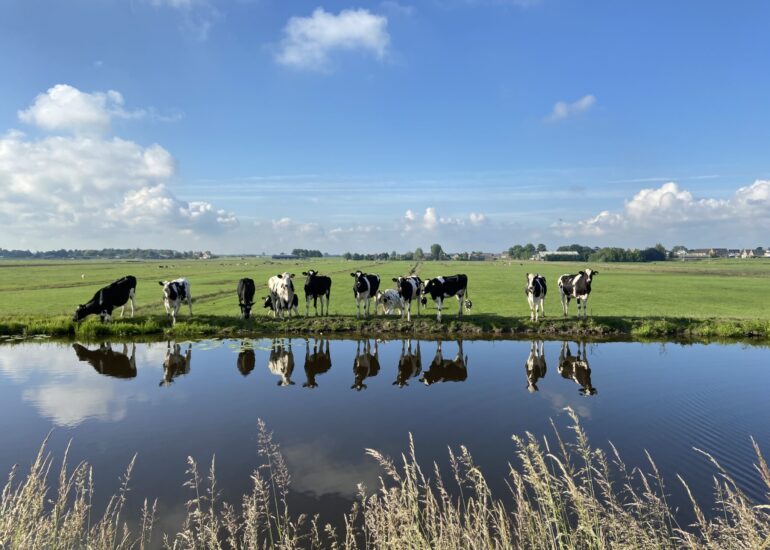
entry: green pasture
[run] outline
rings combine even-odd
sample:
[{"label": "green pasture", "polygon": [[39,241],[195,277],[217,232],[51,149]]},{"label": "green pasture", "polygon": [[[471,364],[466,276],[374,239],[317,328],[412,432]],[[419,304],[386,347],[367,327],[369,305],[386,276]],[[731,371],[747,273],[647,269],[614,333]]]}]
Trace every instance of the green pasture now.
[{"label": "green pasture", "polygon": [[[305,314],[302,271],[312,268],[332,277],[331,315],[354,316],[355,310],[350,273],[358,269],[381,275],[383,289],[392,287],[391,277],[409,273],[415,264],[407,262],[372,262],[331,259],[300,261],[279,261],[251,257],[243,259],[144,261],[0,261],[0,317],[51,315],[71,315],[79,304],[88,301],[98,289],[119,277],[130,274],[138,278],[137,297],[137,316],[155,316],[163,313],[159,281],[185,276],[190,281],[193,298],[193,313],[197,316],[237,316],[239,312],[235,291],[238,278],[251,277],[256,281],[258,298],[266,295],[266,282],[271,275],[287,271],[296,274],[296,287],[300,297],[300,312]],[[644,318],[649,317],[693,318],[770,319],[767,295],[770,284],[770,261],[756,260],[719,260],[646,264],[600,264],[590,266],[598,270],[588,308],[589,315],[600,317]],[[417,272],[422,278],[463,273],[469,276],[469,295],[474,308],[469,317],[480,316],[528,317],[529,313],[523,289],[527,272],[539,272],[547,277],[549,288],[545,306],[546,317],[552,318],[562,316],[557,285],[558,276],[585,268],[585,263],[499,261],[495,262],[422,262],[416,265]],[[451,298],[445,306],[445,315],[457,314],[457,301]],[[256,308],[257,315],[266,315],[266,309]],[[188,311],[183,307],[181,319],[185,320]],[[435,315],[435,310],[430,303],[428,314]]]}]

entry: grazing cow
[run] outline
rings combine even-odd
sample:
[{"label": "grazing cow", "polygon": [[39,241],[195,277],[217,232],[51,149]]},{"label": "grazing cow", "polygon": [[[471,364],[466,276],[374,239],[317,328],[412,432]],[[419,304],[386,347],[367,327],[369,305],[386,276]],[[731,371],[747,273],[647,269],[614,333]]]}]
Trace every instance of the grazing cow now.
[{"label": "grazing cow", "polygon": [[577,352],[577,356],[573,356],[567,342],[563,342],[559,359],[559,371],[562,376],[567,379],[571,379],[581,386],[579,393],[584,396],[591,396],[597,394],[597,389],[592,386],[591,379],[591,370],[587,358],[586,345],[584,341],[581,348],[581,343],[578,343]]},{"label": "grazing cow", "polygon": [[163,295],[164,305],[167,315],[171,317],[173,326],[175,325],[176,317],[183,302],[185,302],[189,305],[190,316],[192,316],[192,299],[190,289],[190,284],[186,278],[181,278],[171,281],[163,281],[158,283],[163,287]]},{"label": "grazing cow", "polygon": [[320,297],[321,307],[321,315],[324,316],[324,296],[326,300],[326,314],[328,317],[329,311],[330,290],[332,281],[330,277],[318,275],[318,271],[313,270],[301,273],[306,276],[304,288],[306,300],[306,316],[309,316],[309,306],[310,300],[312,297],[316,316],[318,316],[317,301]]},{"label": "grazing cow", "polygon": [[468,360],[467,356],[463,356],[463,352],[462,341],[458,341],[458,352],[456,356],[453,360],[448,360],[443,358],[441,341],[439,341],[436,354],[429,368],[423,375],[420,381],[427,385],[431,385],[438,382],[455,381],[459,382],[467,380],[467,368]]},{"label": "grazing cow", "polygon": [[188,344],[186,352],[182,356],[180,344],[175,343],[172,348],[169,341],[167,344],[167,353],[163,364],[164,376],[159,385],[161,387],[170,385],[177,377],[190,373],[191,352],[192,344]]},{"label": "grazing cow", "polygon": [[320,346],[316,338],[311,355],[309,340],[306,340],[306,352],[304,368],[307,380],[302,387],[311,388],[319,387],[316,381],[316,376],[328,372],[332,366],[329,348],[329,340],[321,341]]},{"label": "grazing cow", "polygon": [[277,385],[283,387],[296,384],[291,379],[295,364],[293,352],[291,348],[291,341],[289,340],[287,346],[282,339],[273,339],[272,348],[270,353],[268,366],[271,373],[281,378],[277,381]]},{"label": "grazing cow", "polygon": [[[364,317],[369,317],[369,303],[370,299],[375,297],[380,285],[380,276],[373,274],[362,273],[360,270],[350,274],[354,279],[353,291],[357,307],[357,317],[360,317],[361,311],[361,302],[364,301]],[[377,313],[375,305],[375,315]]]},{"label": "grazing cow", "polygon": [[246,319],[250,317],[252,307],[254,303],[255,284],[252,278],[241,278],[237,285],[237,294],[239,302],[239,306],[241,311],[241,318]]},{"label": "grazing cow", "polygon": [[374,346],[374,354],[371,353],[370,339],[366,339],[364,345],[364,352],[361,354],[361,340],[357,342],[356,354],[353,367],[354,377],[354,383],[350,388],[359,391],[368,387],[363,381],[367,378],[376,376],[380,370],[380,366],[378,354],[378,345],[376,339]]},{"label": "grazing cow", "polygon": [[102,344],[97,350],[90,350],[79,344],[73,344],[73,347],[79,360],[88,363],[100,374],[107,376],[126,379],[136,377],[137,373],[135,356],[136,348],[135,344],[132,344],[132,349],[129,357],[127,344],[123,344],[123,353],[113,351],[110,344]]},{"label": "grazing cow", "polygon": [[402,316],[405,308],[402,300],[397,290],[393,289],[388,289],[384,291],[378,291],[375,297],[375,312],[378,313],[379,308],[382,307],[383,314],[392,315],[398,308],[400,316]]},{"label": "grazing cow", "polygon": [[579,319],[582,305],[583,313],[583,317],[586,318],[586,311],[587,301],[591,292],[592,277],[599,273],[589,268],[574,275],[566,274],[561,276],[558,282],[563,310],[565,318],[568,314],[568,308],[570,300],[574,298],[577,302],[577,316]]},{"label": "grazing cow", "polygon": [[463,274],[453,276],[439,277],[430,279],[425,282],[422,301],[423,305],[427,305],[427,296],[430,296],[435,302],[437,309],[437,320],[440,322],[442,318],[442,309],[444,299],[454,296],[458,298],[459,308],[458,317],[461,318],[463,311],[463,304],[469,311],[472,306],[470,300],[465,299],[468,295],[467,287],[468,281],[467,276]]},{"label": "grazing cow", "polygon": [[251,373],[255,369],[256,359],[254,349],[250,343],[242,342],[240,350],[237,359],[237,369],[244,377]]},{"label": "grazing cow", "polygon": [[533,274],[529,273],[526,275],[527,281],[527,285],[525,291],[530,309],[532,321],[538,321],[538,309],[544,318],[544,302],[547,291],[546,281],[545,277],[538,274]]},{"label": "grazing cow", "polygon": [[102,322],[110,320],[114,308],[121,307],[121,317],[123,317],[125,306],[129,300],[131,304],[131,317],[134,317],[135,301],[135,291],[137,282],[135,277],[129,275],[124,277],[97,291],[89,302],[79,305],[73,316],[73,322],[79,322],[87,316],[92,314],[99,315]]},{"label": "grazing cow", "polygon": [[[269,310],[267,315],[271,314],[275,315],[272,298],[270,295],[269,295],[264,298],[263,307]],[[299,316],[298,311],[298,295],[294,294],[292,305],[290,309],[293,311],[296,316]]]},{"label": "grazing cow", "polygon": [[282,318],[285,310],[290,318],[295,295],[293,280],[294,274],[285,273],[270,277],[268,281],[268,288],[276,318]]},{"label": "grazing cow", "polygon": [[418,316],[420,313],[420,298],[422,291],[422,281],[417,275],[412,275],[407,277],[400,277],[391,279],[396,283],[396,288],[401,299],[405,307],[402,310],[402,319],[405,312],[408,321],[411,321],[411,304],[413,299],[417,302]]},{"label": "grazing cow", "polygon": [[531,393],[538,391],[537,382],[545,376],[547,368],[544,354],[543,341],[532,341],[530,353],[525,365],[528,383],[527,389]]},{"label": "grazing cow", "polygon": [[393,384],[402,388],[408,385],[408,379],[417,377],[421,371],[421,360],[420,343],[418,339],[415,352],[412,351],[412,339],[407,340],[402,340],[402,346],[401,355],[399,361],[397,377]]}]

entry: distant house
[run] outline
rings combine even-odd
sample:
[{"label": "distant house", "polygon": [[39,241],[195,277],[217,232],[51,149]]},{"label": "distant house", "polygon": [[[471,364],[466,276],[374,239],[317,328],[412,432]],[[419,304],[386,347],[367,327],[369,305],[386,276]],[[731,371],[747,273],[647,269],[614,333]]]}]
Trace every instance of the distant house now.
[{"label": "distant house", "polygon": [[274,254],[273,256],[272,254],[272,259],[277,260],[294,260],[299,259],[299,256],[291,254]]},{"label": "distant house", "polygon": [[541,251],[543,252],[538,252],[530,258],[535,261],[547,261],[549,257],[553,258],[558,257],[558,258],[573,259],[578,259],[580,254],[576,251]]}]

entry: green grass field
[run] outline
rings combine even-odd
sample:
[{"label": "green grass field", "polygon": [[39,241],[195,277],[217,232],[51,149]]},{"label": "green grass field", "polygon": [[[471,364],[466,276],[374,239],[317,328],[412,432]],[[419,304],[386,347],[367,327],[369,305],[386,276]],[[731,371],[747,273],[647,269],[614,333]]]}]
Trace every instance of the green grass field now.
[{"label": "green grass field", "polygon": [[[32,323],[65,323],[78,305],[89,300],[98,289],[119,277],[130,274],[138,278],[136,319],[134,325],[145,322],[144,332],[163,331],[165,318],[158,281],[184,276],[190,280],[196,326],[207,323],[223,328],[230,323],[241,328],[249,325],[235,322],[239,312],[235,289],[238,279],[247,276],[257,281],[257,298],[266,295],[266,282],[271,275],[288,271],[296,274],[296,287],[300,295],[300,312],[305,315],[302,270],[312,268],[332,277],[331,314],[350,331],[355,310],[350,273],[357,269],[381,275],[383,289],[392,287],[391,277],[408,273],[414,264],[406,262],[361,262],[332,259],[301,261],[275,261],[259,258],[228,258],[200,261],[94,261],[30,262],[0,261],[0,329]],[[670,320],[734,320],[742,327],[731,331],[731,335],[740,334],[752,322],[761,333],[770,320],[767,291],[770,281],[770,261],[758,260],[716,260],[684,263],[672,262],[649,264],[601,264],[590,266],[598,270],[588,307],[589,315],[612,325],[612,320],[630,320],[637,326],[653,327]],[[524,293],[525,273],[537,271],[548,278],[549,290],[545,308],[547,321],[542,327],[553,327],[555,322],[575,324],[574,318],[563,322],[556,281],[561,274],[576,272],[586,264],[509,261],[492,262],[422,262],[415,267],[422,278],[466,272],[469,278],[468,293],[473,302],[473,311],[466,318],[468,323],[484,327],[529,325],[529,312]],[[275,321],[266,321],[266,310],[257,306],[255,326],[281,328]],[[451,298],[445,306],[445,324],[456,317],[457,301]],[[420,322],[423,328],[436,314],[430,303]],[[187,309],[182,308],[178,331],[185,331]],[[328,324],[313,327],[334,328]],[[574,302],[569,313],[574,315]]]}]

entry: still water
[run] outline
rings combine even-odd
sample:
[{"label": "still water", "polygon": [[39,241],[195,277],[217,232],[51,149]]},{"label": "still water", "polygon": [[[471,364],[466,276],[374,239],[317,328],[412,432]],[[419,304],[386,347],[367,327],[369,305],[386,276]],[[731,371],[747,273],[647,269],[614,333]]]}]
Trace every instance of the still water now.
[{"label": "still water", "polygon": [[71,462],[87,459],[94,467],[97,496],[105,500],[117,487],[119,477],[134,453],[138,453],[130,502],[137,510],[143,496],[158,497],[162,529],[179,527],[184,510],[186,458],[190,455],[206,465],[215,454],[220,487],[226,500],[235,501],[249,488],[249,474],[256,463],[257,418],[265,420],[285,454],[292,476],[293,512],[319,512],[330,521],[349,509],[359,481],[376,488],[379,470],[363,451],[371,447],[395,457],[406,449],[409,431],[414,435],[419,458],[424,467],[434,460],[446,465],[447,446],[467,445],[496,493],[504,497],[508,463],[514,459],[511,434],[551,435],[550,419],[563,428],[568,424],[563,408],[570,405],[578,414],[593,443],[605,447],[611,439],[629,465],[643,464],[644,449],[648,449],[667,479],[673,503],[687,507],[673,475],[683,474],[699,498],[710,500],[713,468],[692,446],[712,452],[754,499],[763,495],[754,473],[750,435],[770,456],[770,349],[737,345],[705,345],[499,341],[402,341],[308,340],[296,338],[94,345],[29,341],[0,345],[0,471],[4,476],[14,463],[26,467],[51,429],[51,449],[59,458],[68,441],[72,440]]}]

